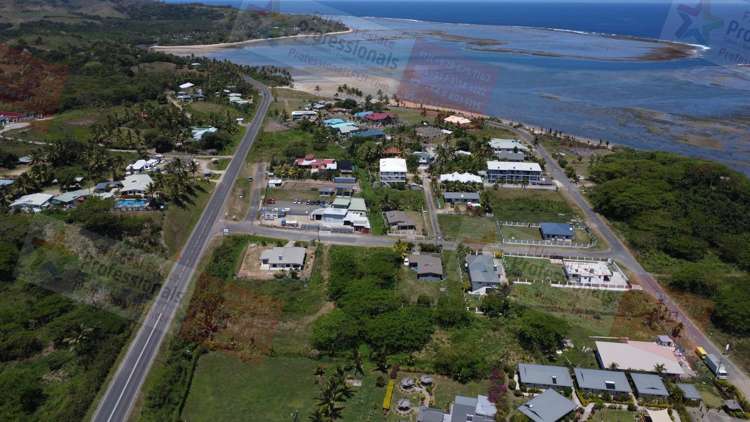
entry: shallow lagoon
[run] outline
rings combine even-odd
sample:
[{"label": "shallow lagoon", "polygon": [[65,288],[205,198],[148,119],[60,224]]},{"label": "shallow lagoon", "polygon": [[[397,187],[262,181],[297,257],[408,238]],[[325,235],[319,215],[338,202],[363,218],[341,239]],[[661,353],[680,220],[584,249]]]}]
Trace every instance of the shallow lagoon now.
[{"label": "shallow lagoon", "polygon": [[360,18],[347,16],[340,18],[357,31],[343,35],[270,41],[233,49],[223,49],[208,55],[251,65],[273,64],[292,68],[298,85],[308,89],[315,85],[348,83],[374,92],[378,89],[427,104],[461,108],[554,129],[593,139],[602,139],[631,147],[672,151],[719,160],[750,175],[750,114],[747,110],[750,85],[750,68],[716,66],[704,58],[701,49],[635,38],[537,28],[441,23],[382,18]]}]

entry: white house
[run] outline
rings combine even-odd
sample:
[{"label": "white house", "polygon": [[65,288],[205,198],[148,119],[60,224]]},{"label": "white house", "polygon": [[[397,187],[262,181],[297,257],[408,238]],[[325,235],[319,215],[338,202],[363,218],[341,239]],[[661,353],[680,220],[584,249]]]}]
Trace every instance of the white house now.
[{"label": "white house", "polygon": [[147,174],[136,174],[132,175],[126,176],[122,183],[123,187],[119,191],[120,195],[137,196],[145,196],[150,186],[153,182],[152,178]]},{"label": "white house", "polygon": [[440,174],[439,179],[440,183],[451,182],[469,183],[473,183],[482,184],[483,182],[480,176],[469,173],[461,173],[456,172],[448,174]]},{"label": "white house", "polygon": [[191,127],[191,133],[192,139],[197,142],[203,140],[201,139],[206,135],[211,133],[215,133],[219,130],[217,128],[210,126],[208,127]]},{"label": "white house", "polygon": [[497,161],[487,161],[487,178],[490,183],[533,183],[541,181],[542,175],[542,168],[537,162],[519,162]]},{"label": "white house", "polygon": [[42,193],[33,193],[35,194],[24,195],[9,205],[10,209],[26,212],[39,212],[48,207],[50,201],[53,197],[53,195]]},{"label": "white house", "polygon": [[471,123],[471,120],[464,117],[455,115],[447,116],[444,120],[445,123],[453,124],[458,126],[462,126],[467,125]]},{"label": "white house", "polygon": [[263,251],[260,258],[261,262],[261,269],[270,271],[287,270],[301,270],[304,266],[306,254],[305,248],[299,247],[275,247],[271,249]]},{"label": "white house", "polygon": [[382,183],[406,183],[407,167],[406,160],[402,158],[384,158],[380,160],[379,170],[380,168],[380,179]]},{"label": "white house", "polygon": [[495,153],[504,152],[528,152],[528,148],[522,143],[518,140],[514,139],[508,139],[494,138],[489,141],[490,146]]},{"label": "white house", "polygon": [[313,120],[317,119],[318,115],[317,112],[310,110],[300,110],[296,111],[292,111],[290,114],[291,120],[294,121],[300,120],[304,119]]}]

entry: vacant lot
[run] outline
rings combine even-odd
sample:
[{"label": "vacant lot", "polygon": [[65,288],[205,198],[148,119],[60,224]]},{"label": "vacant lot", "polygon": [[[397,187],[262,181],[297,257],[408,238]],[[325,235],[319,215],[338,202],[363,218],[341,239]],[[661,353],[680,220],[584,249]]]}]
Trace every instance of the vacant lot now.
[{"label": "vacant lot", "polygon": [[591,416],[589,420],[597,422],[633,422],[637,418],[637,413],[623,410],[607,409],[603,409],[598,411]]},{"label": "vacant lot", "polygon": [[292,415],[296,412],[300,413],[299,420],[305,420],[308,413],[314,406],[318,388],[315,384],[314,372],[319,363],[311,359],[277,357],[264,359],[255,363],[246,363],[232,356],[216,352],[207,354],[199,360],[188,397],[182,415],[185,420],[192,421],[242,420],[277,421],[288,421],[294,419]]},{"label": "vacant lot", "polygon": [[488,191],[494,216],[500,221],[512,221],[537,223],[544,222],[567,222],[579,215],[579,210],[574,210],[560,192],[524,189],[498,189]]},{"label": "vacant lot", "polygon": [[438,219],[443,234],[446,239],[472,243],[493,243],[498,240],[495,221],[489,218],[458,215],[439,214]]},{"label": "vacant lot", "polygon": [[262,133],[259,138],[254,144],[248,159],[255,162],[264,161],[269,161],[273,158],[278,160],[282,160],[300,157],[309,154],[313,154],[317,157],[325,158],[346,159],[347,155],[343,148],[334,144],[327,144],[325,149],[316,151],[313,147],[313,134],[295,129],[291,130]]},{"label": "vacant lot", "polygon": [[561,282],[566,280],[564,273],[562,263],[552,263],[549,259],[541,258],[530,258],[504,257],[503,262],[509,280],[517,280]]},{"label": "vacant lot", "polygon": [[214,182],[204,182],[199,183],[195,195],[189,198],[189,202],[185,203],[180,206],[173,204],[169,205],[164,215],[163,230],[163,239],[171,254],[177,253],[182,247],[190,235],[195,224],[199,219],[206,205],[215,186]]}]

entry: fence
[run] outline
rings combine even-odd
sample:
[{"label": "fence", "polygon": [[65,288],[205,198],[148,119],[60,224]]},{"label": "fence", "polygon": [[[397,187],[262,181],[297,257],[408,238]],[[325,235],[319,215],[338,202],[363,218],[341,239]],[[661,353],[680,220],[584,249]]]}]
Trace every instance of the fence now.
[{"label": "fence", "polygon": [[598,242],[597,238],[586,225],[577,223],[570,223],[576,230],[583,230],[592,239],[587,243],[578,243],[571,240],[562,240],[554,239],[550,240],[522,239],[509,239],[504,236],[501,229],[503,226],[529,228],[540,228],[542,224],[538,223],[515,221],[496,221],[497,232],[503,244],[548,247],[555,247],[577,249],[590,249],[597,246]]}]

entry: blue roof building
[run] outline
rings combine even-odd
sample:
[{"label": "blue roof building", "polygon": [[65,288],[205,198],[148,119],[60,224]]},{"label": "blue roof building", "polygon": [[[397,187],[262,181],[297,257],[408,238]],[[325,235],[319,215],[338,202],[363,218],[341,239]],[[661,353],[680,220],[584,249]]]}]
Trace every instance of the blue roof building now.
[{"label": "blue roof building", "polygon": [[323,121],[323,123],[324,125],[330,127],[339,124],[346,123],[346,121],[342,119],[338,118],[333,118],[331,119],[327,119]]},{"label": "blue roof building", "polygon": [[563,223],[541,223],[540,227],[540,231],[541,235],[544,240],[570,240],[574,237],[575,231],[573,227],[569,224]]},{"label": "blue roof building", "polygon": [[354,114],[355,117],[360,118],[364,118],[370,115],[374,113],[371,111],[362,111]]},{"label": "blue roof building", "polygon": [[383,138],[385,137],[385,133],[383,130],[379,129],[365,129],[367,130],[360,131],[352,134],[352,137],[363,138]]}]

